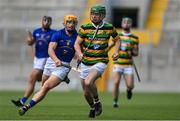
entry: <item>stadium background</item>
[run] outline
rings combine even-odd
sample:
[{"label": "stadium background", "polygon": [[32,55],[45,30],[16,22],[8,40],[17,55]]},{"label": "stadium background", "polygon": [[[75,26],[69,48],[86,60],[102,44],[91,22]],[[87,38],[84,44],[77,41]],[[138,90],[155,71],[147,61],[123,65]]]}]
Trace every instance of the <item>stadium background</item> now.
[{"label": "stadium background", "polygon": [[[41,26],[41,19],[43,15],[48,15],[52,16],[53,20],[52,28],[58,29],[63,27],[63,17],[67,14],[73,14],[78,15],[79,25],[89,20],[89,11],[91,6],[95,4],[104,4],[107,8],[106,22],[107,21],[114,24],[118,29],[119,27],[121,18],[124,16],[128,16],[132,18],[134,22],[133,26],[133,30],[140,38],[140,54],[135,60],[142,82],[139,84],[135,75],[135,91],[170,92],[180,92],[180,80],[179,82],[180,74],[180,38],[179,34],[180,26],[180,16],[179,18],[180,10],[180,0],[0,0],[0,90],[24,90],[27,83],[27,78],[32,67],[32,63],[31,48],[26,45],[25,40],[27,33],[27,29],[32,30],[37,27]],[[71,83],[68,85],[62,84],[53,90],[81,90],[78,73],[72,71],[70,74]],[[112,79],[110,71],[111,71],[111,64],[98,83],[99,90],[103,91],[105,90],[112,91]],[[125,86],[122,82],[122,90],[125,90]],[[72,65],[75,66],[77,62],[73,61]],[[36,89],[40,87],[39,83]]]}]

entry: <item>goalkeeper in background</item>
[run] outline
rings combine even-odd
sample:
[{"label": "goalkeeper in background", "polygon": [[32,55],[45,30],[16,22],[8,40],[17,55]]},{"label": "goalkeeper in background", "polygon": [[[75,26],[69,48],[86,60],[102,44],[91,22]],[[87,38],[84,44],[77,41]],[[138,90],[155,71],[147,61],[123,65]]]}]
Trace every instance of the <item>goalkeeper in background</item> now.
[{"label": "goalkeeper in background", "polygon": [[131,99],[132,97],[132,91],[134,87],[134,83],[133,66],[133,56],[138,56],[138,46],[139,42],[138,37],[131,33],[132,19],[127,17],[124,17],[122,20],[121,24],[122,28],[122,31],[119,35],[121,39],[121,47],[119,51],[119,56],[118,60],[114,61],[113,72],[114,85],[113,92],[113,99],[114,97],[113,107],[115,108],[119,107],[118,101],[119,91],[120,79],[121,81],[122,76],[124,77],[126,86],[127,86],[127,99]]},{"label": "goalkeeper in background", "polygon": [[29,30],[28,32],[27,43],[30,47],[31,46],[35,45],[35,57],[34,54],[34,50],[33,52],[34,60],[33,64],[33,68],[31,72],[30,77],[29,77],[27,86],[23,97],[18,100],[11,100],[13,104],[19,107],[24,105],[24,104],[34,91],[35,85],[35,84],[37,81],[41,81],[43,71],[47,58],[49,57],[48,52],[48,47],[50,40],[52,36],[55,31],[56,30],[51,29],[50,27],[52,23],[52,18],[49,16],[44,16],[42,20],[42,27],[38,28],[34,30],[33,34],[33,36]]}]

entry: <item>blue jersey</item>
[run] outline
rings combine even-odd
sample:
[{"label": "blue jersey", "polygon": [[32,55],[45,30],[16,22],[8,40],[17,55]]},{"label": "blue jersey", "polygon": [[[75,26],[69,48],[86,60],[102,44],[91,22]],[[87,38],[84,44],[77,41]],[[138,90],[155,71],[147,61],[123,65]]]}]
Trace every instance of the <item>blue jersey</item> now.
[{"label": "blue jersey", "polygon": [[62,29],[58,31],[52,36],[51,41],[52,42],[56,42],[57,44],[57,48],[56,46],[55,52],[56,56],[62,61],[66,62],[70,62],[74,56],[75,52],[74,45],[77,35],[77,31],[75,30],[73,31],[71,36],[68,36],[65,31],[65,29]]},{"label": "blue jersey", "polygon": [[35,29],[33,33],[33,37],[35,42],[35,56],[38,58],[44,58],[49,57],[48,52],[48,46],[50,41],[53,34],[54,32],[55,34],[55,30],[50,29],[43,31],[42,28],[37,28],[39,29]]}]

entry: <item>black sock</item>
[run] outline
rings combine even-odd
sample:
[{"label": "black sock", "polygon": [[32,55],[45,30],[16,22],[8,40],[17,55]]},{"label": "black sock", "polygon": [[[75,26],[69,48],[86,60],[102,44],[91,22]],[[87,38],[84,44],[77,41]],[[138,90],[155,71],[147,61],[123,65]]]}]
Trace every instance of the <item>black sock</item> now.
[{"label": "black sock", "polygon": [[91,109],[94,109],[94,103],[91,103],[90,105]]},{"label": "black sock", "polygon": [[99,102],[99,98],[100,97],[96,96],[95,95],[94,100],[96,103]]},{"label": "black sock", "polygon": [[131,88],[127,88],[127,91],[132,91],[132,89]]},{"label": "black sock", "polygon": [[118,98],[114,98],[114,102],[117,103],[118,102]]}]

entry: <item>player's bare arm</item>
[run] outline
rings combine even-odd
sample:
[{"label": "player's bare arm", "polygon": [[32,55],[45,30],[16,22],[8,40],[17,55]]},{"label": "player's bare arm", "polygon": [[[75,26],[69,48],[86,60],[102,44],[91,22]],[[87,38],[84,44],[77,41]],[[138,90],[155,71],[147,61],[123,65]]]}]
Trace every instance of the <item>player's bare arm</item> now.
[{"label": "player's bare arm", "polygon": [[134,56],[138,56],[139,50],[139,49],[138,45],[135,45],[132,50],[132,55]]},{"label": "player's bare arm", "polygon": [[48,53],[49,55],[55,63],[57,67],[61,65],[61,62],[57,57],[55,53],[55,51],[54,51],[57,46],[57,43],[55,42],[50,42],[48,50]]},{"label": "player's bare arm", "polygon": [[78,58],[78,54],[76,52],[73,58],[75,60],[79,59]]},{"label": "player's bare arm", "polygon": [[113,60],[117,60],[119,57],[119,49],[121,45],[121,41],[119,37],[117,37],[114,39],[115,43],[115,51],[113,55]]},{"label": "player's bare arm", "polygon": [[83,54],[81,49],[81,45],[83,41],[82,41],[78,39],[80,37],[76,37],[78,38],[76,39],[74,47],[78,56],[78,58],[80,61],[83,57]]},{"label": "player's bare arm", "polygon": [[114,41],[110,41],[108,45],[108,49],[106,50],[110,51],[115,44],[115,42]]},{"label": "player's bare arm", "polygon": [[29,46],[32,46],[34,43],[35,42],[31,32],[29,31],[28,30],[27,43]]}]

